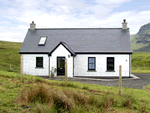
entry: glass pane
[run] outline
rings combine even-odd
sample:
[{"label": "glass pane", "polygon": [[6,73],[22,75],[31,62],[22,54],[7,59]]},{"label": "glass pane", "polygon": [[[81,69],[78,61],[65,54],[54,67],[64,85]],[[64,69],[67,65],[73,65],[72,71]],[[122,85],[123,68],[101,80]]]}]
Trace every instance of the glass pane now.
[{"label": "glass pane", "polygon": [[114,58],[108,58],[107,61],[110,62],[114,62]]},{"label": "glass pane", "polygon": [[93,63],[92,65],[92,69],[95,69],[95,65]]},{"label": "glass pane", "polygon": [[42,57],[38,57],[38,61],[41,61],[42,63],[43,59]]},{"label": "glass pane", "polygon": [[89,59],[89,63],[91,63],[92,62],[90,57]]},{"label": "glass pane", "polygon": [[65,66],[65,58],[58,58],[58,68],[64,68]]},{"label": "glass pane", "polygon": [[36,57],[36,66],[39,67],[43,67],[43,57]]},{"label": "glass pane", "polygon": [[93,64],[89,64],[89,69],[95,69],[95,65]]},{"label": "glass pane", "polygon": [[41,37],[39,44],[45,44],[46,38],[47,37]]},{"label": "glass pane", "polygon": [[107,70],[114,70],[114,64],[110,63],[108,64],[107,65]]},{"label": "glass pane", "polygon": [[89,63],[95,63],[95,58],[89,58]]},{"label": "glass pane", "polygon": [[91,69],[91,64],[89,64],[89,69]]},{"label": "glass pane", "polygon": [[107,70],[114,70],[114,68],[112,67],[107,67]]},{"label": "glass pane", "polygon": [[43,62],[37,62],[37,67],[43,67]]}]

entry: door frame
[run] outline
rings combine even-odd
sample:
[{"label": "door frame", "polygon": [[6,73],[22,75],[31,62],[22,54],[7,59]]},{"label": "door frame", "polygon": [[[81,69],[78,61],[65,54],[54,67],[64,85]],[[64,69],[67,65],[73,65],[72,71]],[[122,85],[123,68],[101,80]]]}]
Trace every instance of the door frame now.
[{"label": "door frame", "polygon": [[[66,60],[66,57],[64,56],[57,56],[57,70],[58,68],[58,58],[65,58]],[[57,75],[58,77],[58,72]],[[64,71],[65,71],[65,70],[64,69]]]}]

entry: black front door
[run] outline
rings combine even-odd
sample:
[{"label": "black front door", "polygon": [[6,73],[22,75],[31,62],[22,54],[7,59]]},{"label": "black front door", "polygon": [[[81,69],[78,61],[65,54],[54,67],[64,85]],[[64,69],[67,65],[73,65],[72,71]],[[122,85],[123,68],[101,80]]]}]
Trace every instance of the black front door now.
[{"label": "black front door", "polygon": [[57,76],[62,75],[60,76],[65,76],[65,57],[57,57]]}]

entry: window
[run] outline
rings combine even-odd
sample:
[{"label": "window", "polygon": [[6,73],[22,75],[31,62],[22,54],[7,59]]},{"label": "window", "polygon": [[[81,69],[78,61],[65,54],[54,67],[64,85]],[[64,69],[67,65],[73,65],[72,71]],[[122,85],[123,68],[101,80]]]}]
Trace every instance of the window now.
[{"label": "window", "polygon": [[107,57],[107,71],[114,71],[114,57]]},{"label": "window", "polygon": [[40,42],[39,40],[39,45],[45,45],[46,39],[46,37],[41,37]]},{"label": "window", "polygon": [[95,57],[88,57],[88,70],[95,70]]},{"label": "window", "polygon": [[36,67],[43,67],[43,57],[36,57]]}]

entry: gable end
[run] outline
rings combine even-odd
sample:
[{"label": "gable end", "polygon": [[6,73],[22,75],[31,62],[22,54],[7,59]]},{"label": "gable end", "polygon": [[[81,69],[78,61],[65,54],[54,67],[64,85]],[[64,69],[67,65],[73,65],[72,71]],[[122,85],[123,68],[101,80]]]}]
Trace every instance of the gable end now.
[{"label": "gable end", "polygon": [[51,55],[57,48],[58,47],[60,46],[58,45],[62,45],[70,52],[71,56],[75,56],[76,54],[69,49],[69,48],[64,45],[64,42],[61,41],[49,54],[47,55],[51,56]]}]

